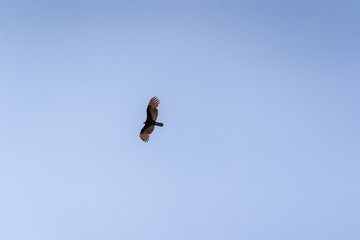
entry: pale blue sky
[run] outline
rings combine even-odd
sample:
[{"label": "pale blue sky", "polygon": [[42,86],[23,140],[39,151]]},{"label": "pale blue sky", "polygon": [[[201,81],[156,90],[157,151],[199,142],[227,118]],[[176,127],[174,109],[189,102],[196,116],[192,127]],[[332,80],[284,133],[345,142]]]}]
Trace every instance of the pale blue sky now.
[{"label": "pale blue sky", "polygon": [[[197,240],[201,239],[252,240],[360,240],[360,8],[360,1],[185,1],[40,1],[2,0],[0,7],[0,240],[7,240],[119,240]],[[161,100],[158,119],[165,127],[155,129],[148,143],[142,142],[138,135],[146,116],[146,106],[153,95]]]}]

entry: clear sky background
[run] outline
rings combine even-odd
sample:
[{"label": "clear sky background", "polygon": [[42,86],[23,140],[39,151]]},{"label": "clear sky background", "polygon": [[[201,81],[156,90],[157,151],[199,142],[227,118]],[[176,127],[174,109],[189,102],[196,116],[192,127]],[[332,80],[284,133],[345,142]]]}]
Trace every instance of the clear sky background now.
[{"label": "clear sky background", "polygon": [[[270,1],[156,1],[89,1],[1,0],[0,5],[0,240],[143,240],[225,239],[234,240],[360,240],[360,1],[327,0]],[[139,137],[149,100],[156,95],[161,101],[158,120],[164,123],[164,128],[156,128],[146,144]]]}]

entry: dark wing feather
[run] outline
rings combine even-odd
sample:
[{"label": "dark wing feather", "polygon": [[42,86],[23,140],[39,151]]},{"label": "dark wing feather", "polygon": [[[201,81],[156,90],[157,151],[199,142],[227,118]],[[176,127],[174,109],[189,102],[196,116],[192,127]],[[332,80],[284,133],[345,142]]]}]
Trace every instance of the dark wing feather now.
[{"label": "dark wing feather", "polygon": [[149,139],[149,135],[153,132],[154,128],[154,125],[145,125],[142,129],[140,133],[140,137],[143,141],[147,142]]},{"label": "dark wing feather", "polygon": [[148,120],[152,120],[156,121],[157,119],[158,114],[158,110],[157,108],[160,102],[160,101],[157,97],[153,97],[150,101],[147,108],[147,122]]}]

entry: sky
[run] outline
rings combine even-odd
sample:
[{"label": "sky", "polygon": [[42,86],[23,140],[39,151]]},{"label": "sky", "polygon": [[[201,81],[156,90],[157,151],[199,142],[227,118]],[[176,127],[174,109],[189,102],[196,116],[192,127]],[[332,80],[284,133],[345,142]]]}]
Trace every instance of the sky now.
[{"label": "sky", "polygon": [[[356,240],[360,239],[360,31],[360,2],[337,0],[252,1],[210,0],[154,1],[36,0],[1,0],[0,5],[0,240],[77,240],[81,239],[172,240],[224,239],[229,240]],[[157,127],[146,144],[140,140],[139,133],[145,120],[147,104],[154,95],[160,99],[158,122],[164,122],[164,128]]]}]

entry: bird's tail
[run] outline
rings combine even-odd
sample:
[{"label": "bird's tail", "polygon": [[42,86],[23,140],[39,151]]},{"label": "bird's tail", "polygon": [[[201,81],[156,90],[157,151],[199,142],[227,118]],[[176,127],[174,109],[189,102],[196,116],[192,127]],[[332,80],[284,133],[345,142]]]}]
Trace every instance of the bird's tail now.
[{"label": "bird's tail", "polygon": [[156,122],[155,125],[158,126],[162,127],[164,124],[162,123]]}]

